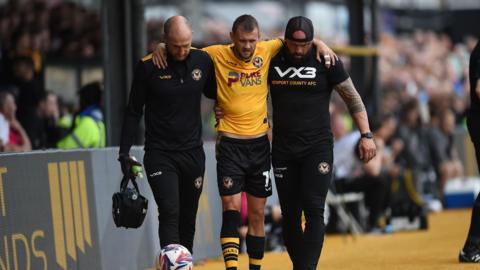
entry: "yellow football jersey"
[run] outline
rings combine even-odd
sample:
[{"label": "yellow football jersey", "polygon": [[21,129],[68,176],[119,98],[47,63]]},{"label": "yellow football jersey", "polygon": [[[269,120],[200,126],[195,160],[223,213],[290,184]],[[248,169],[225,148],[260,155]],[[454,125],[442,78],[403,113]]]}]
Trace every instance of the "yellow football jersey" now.
[{"label": "yellow football jersey", "polygon": [[240,59],[234,55],[233,45],[214,45],[202,49],[210,55],[214,63],[217,85],[217,97],[218,105],[224,110],[224,117],[220,120],[217,130],[240,135],[257,135],[267,132],[269,127],[267,116],[267,97],[268,91],[267,84],[269,65],[272,57],[276,55],[284,43],[279,39],[257,42],[255,51],[252,57],[248,62]]}]

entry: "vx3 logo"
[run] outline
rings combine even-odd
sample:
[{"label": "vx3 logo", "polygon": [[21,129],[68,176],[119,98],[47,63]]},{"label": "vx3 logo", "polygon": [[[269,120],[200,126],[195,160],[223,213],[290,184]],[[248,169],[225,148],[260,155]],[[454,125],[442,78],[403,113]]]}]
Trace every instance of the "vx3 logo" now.
[{"label": "vx3 logo", "polygon": [[303,78],[307,79],[316,77],[316,68],[310,67],[301,67],[297,68],[293,67],[290,67],[284,71],[282,71],[278,66],[274,67],[279,76],[283,78],[289,74],[292,74],[288,77],[291,78],[295,78],[293,77]]}]

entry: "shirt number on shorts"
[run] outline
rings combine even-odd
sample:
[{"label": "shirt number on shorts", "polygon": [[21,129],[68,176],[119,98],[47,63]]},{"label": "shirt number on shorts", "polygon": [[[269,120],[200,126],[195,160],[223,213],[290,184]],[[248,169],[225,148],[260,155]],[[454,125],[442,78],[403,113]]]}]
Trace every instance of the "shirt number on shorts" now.
[{"label": "shirt number on shorts", "polygon": [[269,187],[270,177],[269,171],[264,171],[263,174],[265,177],[265,188],[268,188]]}]

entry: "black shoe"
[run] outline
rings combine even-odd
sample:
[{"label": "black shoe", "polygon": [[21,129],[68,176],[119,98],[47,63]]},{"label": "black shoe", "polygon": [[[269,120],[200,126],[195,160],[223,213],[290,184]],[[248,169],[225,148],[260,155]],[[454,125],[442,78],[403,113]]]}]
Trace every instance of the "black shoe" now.
[{"label": "black shoe", "polygon": [[462,249],[459,255],[459,262],[464,263],[480,263],[480,248],[476,246],[469,246],[466,248]]}]

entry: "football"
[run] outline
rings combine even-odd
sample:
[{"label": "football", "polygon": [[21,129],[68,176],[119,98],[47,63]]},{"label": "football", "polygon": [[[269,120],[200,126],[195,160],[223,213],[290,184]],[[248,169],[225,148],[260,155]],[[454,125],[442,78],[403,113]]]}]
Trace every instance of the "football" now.
[{"label": "football", "polygon": [[156,270],[189,270],[193,269],[193,263],[192,256],[188,249],[183,246],[179,244],[170,244],[163,248],[160,252],[156,259]]}]

